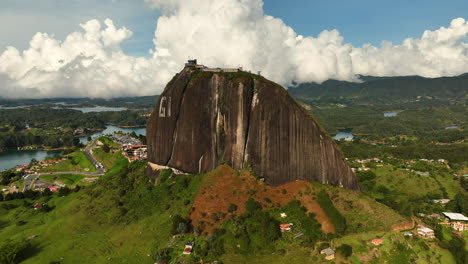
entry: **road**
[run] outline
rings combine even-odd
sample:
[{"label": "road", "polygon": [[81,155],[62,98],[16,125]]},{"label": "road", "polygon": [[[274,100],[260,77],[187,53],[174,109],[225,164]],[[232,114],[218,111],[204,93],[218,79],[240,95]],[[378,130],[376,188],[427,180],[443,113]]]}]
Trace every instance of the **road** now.
[{"label": "road", "polygon": [[93,164],[96,168],[96,172],[93,173],[89,172],[79,172],[73,171],[57,172],[41,173],[33,174],[29,174],[24,177],[24,181],[23,192],[31,188],[34,181],[38,179],[40,176],[47,175],[73,174],[81,175],[94,176],[100,176],[104,174],[105,173],[105,169],[95,165],[101,165],[94,157],[92,154],[92,149],[96,147],[97,143],[97,139],[94,139],[91,143],[86,146],[84,151],[87,157]]},{"label": "road", "polygon": [[[102,167],[102,165],[93,157],[92,149],[96,147],[98,139],[93,139],[92,142],[85,147],[85,151],[84,151],[89,160],[91,161],[96,168],[96,173],[101,175],[105,173],[105,169],[100,167]],[[97,166],[97,165],[101,165],[101,166]]]}]

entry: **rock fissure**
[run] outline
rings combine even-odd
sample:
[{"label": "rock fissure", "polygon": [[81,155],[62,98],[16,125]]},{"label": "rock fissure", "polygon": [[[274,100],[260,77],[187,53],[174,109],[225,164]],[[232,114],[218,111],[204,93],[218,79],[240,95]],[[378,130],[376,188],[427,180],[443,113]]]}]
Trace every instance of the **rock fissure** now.
[{"label": "rock fissure", "polygon": [[[178,111],[175,119],[175,123],[176,125],[173,134],[173,141],[172,150],[170,155],[167,161],[166,162],[165,164],[167,167],[172,160],[177,140],[177,133],[179,125],[179,123],[180,111]],[[183,104],[185,92],[190,83],[191,82],[188,82],[183,89],[181,95],[181,99],[179,104],[178,109],[180,109],[182,104]]]}]

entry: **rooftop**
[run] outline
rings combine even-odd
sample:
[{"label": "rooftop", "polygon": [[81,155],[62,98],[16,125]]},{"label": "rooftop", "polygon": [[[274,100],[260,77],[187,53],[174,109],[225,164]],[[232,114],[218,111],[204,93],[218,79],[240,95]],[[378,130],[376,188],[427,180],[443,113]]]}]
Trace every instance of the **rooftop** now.
[{"label": "rooftop", "polygon": [[425,227],[420,227],[419,226],[418,231],[421,231],[427,233],[433,232],[433,230],[429,228]]},{"label": "rooftop", "polygon": [[335,251],[330,248],[326,248],[326,249],[321,250],[321,254],[331,255],[336,253],[335,252]]},{"label": "rooftop", "polygon": [[443,212],[444,215],[451,220],[462,221],[468,221],[468,217],[464,216],[464,215],[459,213],[455,213]]}]

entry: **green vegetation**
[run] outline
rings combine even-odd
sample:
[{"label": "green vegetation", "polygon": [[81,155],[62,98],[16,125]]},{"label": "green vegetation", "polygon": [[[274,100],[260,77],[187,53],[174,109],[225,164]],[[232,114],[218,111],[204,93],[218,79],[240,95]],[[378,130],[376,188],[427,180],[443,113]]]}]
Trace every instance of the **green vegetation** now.
[{"label": "green vegetation", "polygon": [[68,155],[66,160],[62,161],[61,160],[58,164],[54,164],[45,168],[41,169],[41,172],[67,172],[71,171],[82,172],[95,172],[96,170],[95,168],[84,152],[77,151]]},{"label": "green vegetation", "polygon": [[95,148],[91,151],[93,151],[93,155],[96,159],[99,162],[103,164],[105,168],[110,168],[111,172],[114,172],[119,170],[127,163],[128,163],[127,159],[119,152],[114,153],[110,152],[106,153],[103,148]]},{"label": "green vegetation", "polygon": [[80,111],[71,109],[54,109],[41,106],[36,107],[16,109],[0,109],[0,115],[2,118],[0,121],[0,151],[19,147],[32,146],[42,146],[54,148],[63,147],[71,147],[79,144],[79,139],[74,137],[74,130],[78,128],[83,128],[85,134],[89,134],[97,130],[104,129],[106,124],[111,124],[123,126],[146,126],[147,117],[141,116],[150,110],[131,110],[116,112],[94,112],[84,113]]},{"label": "green vegetation", "polygon": [[21,179],[21,172],[17,172],[16,169],[9,169],[11,170],[7,170],[1,173],[0,174],[0,185],[8,185],[13,182],[18,181]]},{"label": "green vegetation", "polygon": [[338,234],[344,234],[346,231],[346,219],[341,214],[334,206],[328,195],[328,194],[325,190],[321,190],[318,194],[318,196],[317,200],[320,205],[335,227],[337,235]]},{"label": "green vegetation", "polygon": [[8,240],[0,244],[0,263],[8,264],[12,264],[20,262],[23,259],[27,257],[29,252],[27,251],[31,251],[30,246],[31,246],[29,242],[25,241],[14,241]]},{"label": "green vegetation", "polygon": [[46,182],[53,183],[57,181],[62,183],[66,185],[67,186],[73,186],[77,184],[83,179],[86,177],[84,175],[72,174],[62,174],[60,175],[46,175],[40,176],[41,180]]}]

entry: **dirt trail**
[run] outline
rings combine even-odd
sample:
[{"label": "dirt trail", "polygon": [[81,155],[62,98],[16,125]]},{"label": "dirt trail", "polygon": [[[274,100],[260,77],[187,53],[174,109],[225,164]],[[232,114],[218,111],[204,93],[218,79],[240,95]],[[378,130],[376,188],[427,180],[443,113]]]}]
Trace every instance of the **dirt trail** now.
[{"label": "dirt trail", "polygon": [[[224,213],[227,217],[234,215],[239,215],[245,212],[245,202],[251,197],[260,203],[264,208],[273,207],[282,207],[294,200],[299,200],[302,204],[309,212],[314,213],[317,220],[322,226],[322,231],[327,233],[334,232],[335,228],[319,205],[317,201],[313,199],[315,190],[313,186],[307,181],[296,181],[274,187],[263,183],[257,180],[248,172],[244,171],[239,174],[234,170],[228,166],[221,166],[212,172],[206,175],[195,199],[192,212],[190,216],[194,225],[204,231],[210,233],[221,224],[221,221],[215,221],[213,215],[220,212]],[[231,203],[237,205],[238,209],[233,214],[228,213],[228,208]],[[271,200],[271,205],[267,200]]]}]

